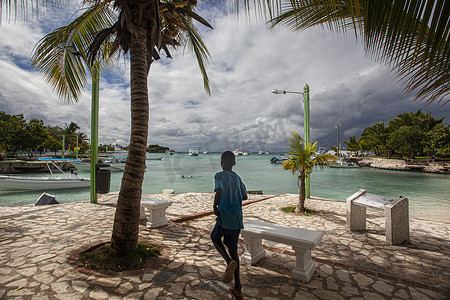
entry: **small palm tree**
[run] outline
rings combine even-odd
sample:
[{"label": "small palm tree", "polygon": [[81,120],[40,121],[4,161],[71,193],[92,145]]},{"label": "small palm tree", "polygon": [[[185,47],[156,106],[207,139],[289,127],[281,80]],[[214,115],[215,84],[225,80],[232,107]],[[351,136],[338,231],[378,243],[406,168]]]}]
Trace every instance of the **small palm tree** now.
[{"label": "small palm tree", "polygon": [[292,131],[291,136],[288,140],[288,144],[287,147],[290,158],[282,164],[283,168],[286,170],[291,170],[292,174],[299,173],[298,178],[300,181],[299,202],[296,208],[296,212],[305,212],[305,180],[307,175],[311,173],[314,166],[319,166],[322,170],[329,161],[337,159],[337,157],[331,154],[317,155],[317,141],[313,144],[309,143],[305,143],[303,139],[296,131]]}]

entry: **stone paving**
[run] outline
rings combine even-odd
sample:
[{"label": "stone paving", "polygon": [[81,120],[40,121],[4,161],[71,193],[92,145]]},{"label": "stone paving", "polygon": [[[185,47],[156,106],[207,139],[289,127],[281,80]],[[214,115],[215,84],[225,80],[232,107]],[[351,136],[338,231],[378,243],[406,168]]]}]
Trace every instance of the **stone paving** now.
[{"label": "stone paving", "polygon": [[[147,230],[143,224],[140,229],[140,236],[161,246],[164,254],[156,267],[134,272],[125,272],[106,275],[88,271],[70,261],[74,252],[93,244],[110,239],[117,193],[111,193],[99,198],[99,205],[90,204],[86,201],[41,207],[29,206],[2,206],[0,210],[0,299],[233,299],[227,292],[227,286],[219,280],[226,266],[210,242],[209,233],[214,223],[214,216],[208,213],[212,208],[213,194],[195,193],[149,196],[175,201],[165,214],[173,221],[165,227]],[[290,226],[323,231],[327,234],[313,252],[313,258],[316,262],[316,272],[309,284],[290,279],[295,260],[292,250],[286,245],[265,241],[266,258],[252,266],[242,265],[241,272],[244,297],[250,299],[448,299],[450,295],[450,220],[444,222],[410,219],[411,243],[403,246],[385,245],[384,226],[384,216],[381,212],[368,211],[367,232],[350,233],[345,228],[345,203],[320,199],[307,199],[306,207],[319,212],[311,217],[281,212],[280,207],[295,205],[298,195],[285,194],[276,196],[252,195],[244,209],[244,218],[273,222]],[[239,245],[239,251],[243,253],[244,247],[242,240]]]}]

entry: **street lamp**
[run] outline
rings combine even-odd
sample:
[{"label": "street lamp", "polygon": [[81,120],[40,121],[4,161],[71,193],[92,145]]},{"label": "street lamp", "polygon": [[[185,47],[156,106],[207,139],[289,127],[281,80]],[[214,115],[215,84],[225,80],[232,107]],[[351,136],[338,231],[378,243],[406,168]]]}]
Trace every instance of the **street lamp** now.
[{"label": "street lamp", "polygon": [[[93,65],[92,84],[91,109],[91,137],[90,141],[91,145],[90,150],[91,163],[90,176],[90,203],[97,203],[98,197],[96,190],[96,165],[98,162],[98,130],[99,108],[99,78],[100,74],[99,69],[99,63]],[[82,57],[81,53],[74,47],[70,45],[66,45],[62,47],[72,54],[76,56]],[[63,143],[63,159],[64,157],[64,141]],[[78,148],[77,150],[77,159],[78,157]],[[78,138],[77,140],[77,148],[78,146]]]},{"label": "street lamp", "polygon": [[337,156],[339,157],[340,150],[339,137],[339,129],[341,126],[340,124],[335,127],[336,129],[337,127]]},{"label": "street lamp", "polygon": [[[303,92],[293,91],[289,91],[278,89],[272,89],[272,93],[277,94],[285,94],[289,93],[298,94],[302,94],[304,99],[304,130],[305,142],[310,144],[310,106],[309,85],[305,84]],[[310,178],[309,174],[307,174],[305,184],[306,185],[305,190],[305,195],[308,199],[310,196]]]}]

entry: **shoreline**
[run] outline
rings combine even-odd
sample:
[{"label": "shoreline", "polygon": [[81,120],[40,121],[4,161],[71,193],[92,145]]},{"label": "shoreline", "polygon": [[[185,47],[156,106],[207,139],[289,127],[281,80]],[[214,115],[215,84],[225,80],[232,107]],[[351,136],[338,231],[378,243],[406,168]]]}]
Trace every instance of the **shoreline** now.
[{"label": "shoreline", "polygon": [[369,157],[365,157],[361,158],[350,158],[346,160],[353,160],[357,161],[360,166],[389,170],[414,171],[420,171],[429,173],[444,174],[450,174],[450,161],[427,162],[425,161],[414,161],[412,162],[404,160],[398,159],[389,159]]},{"label": "shoreline", "polygon": [[[450,219],[449,215],[446,211],[441,209],[439,210],[440,214],[434,212],[427,214],[424,208],[420,214],[415,213],[411,216],[411,205],[410,203],[409,212],[409,218],[417,220],[441,223],[450,224]],[[3,214],[0,214],[0,219],[5,218],[4,214],[8,215],[7,210],[11,210],[18,209],[22,211],[16,212],[16,214],[25,214],[41,210],[45,210],[49,208],[57,207],[57,205],[50,205],[36,206],[33,204],[11,205],[4,205],[0,204],[0,206],[3,210]],[[243,202],[243,206],[245,206],[264,200],[272,198],[283,197],[281,196],[297,199],[298,194],[288,193],[283,193],[281,194],[265,194],[253,195],[249,194],[249,200]],[[189,195],[201,195],[213,199],[215,193],[195,192],[184,192],[186,193],[164,194],[143,194],[143,196],[152,197],[157,197],[166,200],[171,200],[171,199],[185,196],[192,197]],[[98,195],[98,205],[106,204],[103,201],[111,202],[107,199],[118,196],[119,191],[114,191],[106,194]],[[338,203],[347,203],[343,201],[312,196],[310,198],[306,199],[305,204],[308,208],[308,200],[314,201]],[[90,200],[82,200],[71,202],[62,202],[59,204],[66,205],[81,203],[86,203],[90,204]],[[209,214],[210,211],[207,205],[203,212]],[[296,202],[292,202],[292,205],[296,205]],[[368,210],[375,211],[369,208]]]}]

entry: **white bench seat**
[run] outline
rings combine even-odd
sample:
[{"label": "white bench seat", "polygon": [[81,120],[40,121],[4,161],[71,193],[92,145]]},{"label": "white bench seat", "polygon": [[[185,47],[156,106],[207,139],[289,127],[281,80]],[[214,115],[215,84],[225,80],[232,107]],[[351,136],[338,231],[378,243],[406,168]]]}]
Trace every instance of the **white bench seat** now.
[{"label": "white bench seat", "polygon": [[309,282],[313,275],[315,270],[315,264],[311,257],[311,251],[320,241],[323,235],[323,232],[290,227],[276,224],[251,220],[244,223],[244,229],[241,230],[241,234],[244,239],[246,249],[240,260],[246,264],[253,264],[265,257],[265,251],[262,247],[262,239],[274,241],[292,246],[296,254],[296,266],[292,273],[293,278],[306,282]]},{"label": "white bench seat", "polygon": [[[147,217],[147,228],[156,228],[161,227],[168,224],[165,214],[167,208],[172,205],[173,202],[161,199],[152,198],[148,197],[141,197],[141,210],[143,210]],[[142,211],[141,214],[142,216]]]}]

